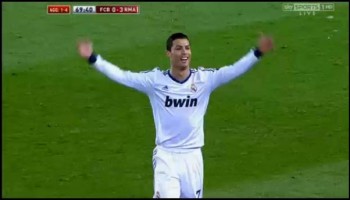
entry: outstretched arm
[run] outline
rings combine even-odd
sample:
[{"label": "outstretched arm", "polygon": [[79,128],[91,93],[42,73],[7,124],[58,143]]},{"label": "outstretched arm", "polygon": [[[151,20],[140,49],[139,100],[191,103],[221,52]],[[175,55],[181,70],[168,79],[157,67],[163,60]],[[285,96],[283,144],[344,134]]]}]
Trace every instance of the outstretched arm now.
[{"label": "outstretched arm", "polygon": [[265,54],[266,53],[272,50],[273,46],[273,43],[272,38],[262,35],[259,40],[257,47],[257,48],[253,49],[238,61],[231,65],[225,66],[218,69],[212,72],[212,74],[210,78],[211,85],[211,89],[213,90],[222,85],[238,77],[248,71],[254,64],[258,62],[259,58]]},{"label": "outstretched arm", "polygon": [[94,54],[93,51],[92,42],[88,40],[78,42],[78,49],[80,56],[87,60],[93,67],[105,75],[112,80],[119,83],[124,85],[138,90],[145,93],[148,93],[148,89],[151,83],[151,78],[149,73],[141,73],[143,72],[138,73],[127,71],[121,69],[117,66],[109,62],[104,59],[99,55]]}]

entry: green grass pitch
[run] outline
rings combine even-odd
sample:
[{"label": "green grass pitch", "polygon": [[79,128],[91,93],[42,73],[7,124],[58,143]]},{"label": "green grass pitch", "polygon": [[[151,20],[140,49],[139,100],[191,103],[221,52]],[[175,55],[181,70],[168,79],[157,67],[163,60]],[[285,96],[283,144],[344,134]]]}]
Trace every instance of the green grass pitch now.
[{"label": "green grass pitch", "polygon": [[[276,44],[276,50],[265,57],[248,73],[215,91],[212,95],[205,119],[204,174],[204,197],[349,197],[349,191],[349,105],[349,49],[349,7],[348,3],[336,3],[334,12],[317,12],[314,16],[303,13],[282,11],[282,3],[143,3],[132,3],[140,6],[140,15],[48,15],[45,10],[50,3],[2,3],[3,26],[2,107],[2,193],[4,197],[153,197],[152,151],[154,147],[155,133],[151,108],[147,97],[136,91],[113,82],[88,66],[87,62],[81,59],[76,52],[76,39],[83,37],[92,38],[96,52],[124,69],[133,71],[148,70],[158,66],[162,69],[169,69],[169,61],[165,54],[165,40],[171,33],[180,31],[189,35],[192,47],[192,66],[219,67],[235,62],[255,45],[260,31],[273,36]],[[61,4],[78,5],[99,5],[92,3],[70,3]],[[110,6],[119,3],[98,3]]]}]

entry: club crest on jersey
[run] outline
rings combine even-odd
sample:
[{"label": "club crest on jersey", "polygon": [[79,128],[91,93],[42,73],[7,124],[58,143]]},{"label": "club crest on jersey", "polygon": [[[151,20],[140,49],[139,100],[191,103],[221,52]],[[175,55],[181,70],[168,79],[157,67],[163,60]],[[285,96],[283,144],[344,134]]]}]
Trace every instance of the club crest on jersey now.
[{"label": "club crest on jersey", "polygon": [[191,90],[192,92],[196,92],[197,90],[197,88],[195,84],[193,82],[191,85]]}]

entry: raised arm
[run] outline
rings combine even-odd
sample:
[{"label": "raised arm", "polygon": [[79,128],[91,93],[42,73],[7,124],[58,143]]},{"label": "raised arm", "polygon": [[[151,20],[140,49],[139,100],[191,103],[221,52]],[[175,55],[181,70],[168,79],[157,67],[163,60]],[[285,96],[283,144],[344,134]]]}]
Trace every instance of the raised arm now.
[{"label": "raised arm", "polygon": [[109,62],[104,59],[99,55],[94,54],[93,51],[92,42],[88,40],[78,42],[78,49],[80,56],[87,60],[93,67],[105,75],[112,80],[119,83],[124,85],[135,89],[144,93],[148,93],[151,87],[152,77],[152,71],[146,73],[142,72],[137,73],[120,69],[119,67]]},{"label": "raised arm", "polygon": [[272,50],[273,46],[273,42],[271,37],[269,37],[262,35],[259,40],[257,47],[248,52],[248,53],[239,60],[231,65],[225,66],[213,71],[211,75],[209,76],[209,80],[211,84],[211,89],[213,90],[222,85],[238,77],[246,72],[256,63],[257,63],[261,56],[262,56],[266,53]]}]

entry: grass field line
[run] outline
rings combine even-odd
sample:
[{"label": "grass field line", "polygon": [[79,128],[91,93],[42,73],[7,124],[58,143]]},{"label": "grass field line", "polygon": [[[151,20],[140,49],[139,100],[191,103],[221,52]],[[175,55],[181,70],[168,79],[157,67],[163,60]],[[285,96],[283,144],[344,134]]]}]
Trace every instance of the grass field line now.
[{"label": "grass field line", "polygon": [[[327,197],[349,197],[349,161],[347,160],[337,162],[322,164],[314,167],[295,170],[295,171],[277,175],[266,177],[262,180],[249,181],[243,182],[236,182],[219,189],[204,190],[204,197],[308,197],[312,198]],[[344,177],[344,171],[348,174]]]}]

